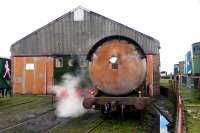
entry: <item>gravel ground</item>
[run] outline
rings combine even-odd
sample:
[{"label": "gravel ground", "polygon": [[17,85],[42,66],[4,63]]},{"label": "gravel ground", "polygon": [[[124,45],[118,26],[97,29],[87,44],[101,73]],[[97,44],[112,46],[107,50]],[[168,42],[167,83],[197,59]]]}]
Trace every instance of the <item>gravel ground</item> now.
[{"label": "gravel ground", "polygon": [[9,97],[2,99],[0,99],[0,132],[21,133],[33,132],[37,133],[39,132],[43,132],[52,127],[58,124],[63,121],[65,121],[65,119],[60,119],[56,117],[54,111],[54,107],[50,102],[50,101],[49,97],[45,96],[15,96],[13,97]]}]

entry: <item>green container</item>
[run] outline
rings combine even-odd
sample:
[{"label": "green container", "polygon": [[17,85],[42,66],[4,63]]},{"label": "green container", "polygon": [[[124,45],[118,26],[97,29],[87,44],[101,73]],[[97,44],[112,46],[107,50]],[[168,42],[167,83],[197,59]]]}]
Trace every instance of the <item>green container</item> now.
[{"label": "green container", "polygon": [[192,75],[196,76],[200,75],[200,55],[193,55],[192,64]]}]

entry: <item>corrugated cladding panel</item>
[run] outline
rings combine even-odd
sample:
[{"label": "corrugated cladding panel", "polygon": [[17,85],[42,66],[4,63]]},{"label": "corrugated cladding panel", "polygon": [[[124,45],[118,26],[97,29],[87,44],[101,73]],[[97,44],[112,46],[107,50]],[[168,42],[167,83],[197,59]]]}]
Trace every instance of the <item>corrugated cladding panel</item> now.
[{"label": "corrugated cladding panel", "polygon": [[57,49],[56,51],[57,47],[55,43],[55,34],[54,36],[55,28],[55,23],[52,23],[50,26],[50,34],[51,32],[50,36],[49,40],[50,38],[50,51],[47,52],[50,53],[56,54]]},{"label": "corrugated cladding panel", "polygon": [[134,40],[139,43],[146,53],[151,53],[155,54],[159,53],[159,42],[156,40],[150,37],[121,24],[93,12],[84,10],[84,21],[74,21],[74,16],[73,11],[59,18],[43,27],[22,39],[17,42],[11,46],[11,51],[13,56],[22,56],[27,55],[25,56],[42,55],[53,55],[58,54],[63,55],[72,54],[86,54],[93,45],[100,40],[108,36],[115,35],[120,35],[132,38]]},{"label": "corrugated cladding panel", "polygon": [[64,18],[64,23],[65,29],[64,34],[65,38],[64,36],[65,43],[64,46],[65,44],[64,49],[65,47],[65,52],[70,53],[71,51],[70,35],[69,33],[71,33],[70,29],[71,31],[70,27],[71,29],[70,24],[71,23],[67,20],[69,20],[69,16],[66,16],[66,18]]}]

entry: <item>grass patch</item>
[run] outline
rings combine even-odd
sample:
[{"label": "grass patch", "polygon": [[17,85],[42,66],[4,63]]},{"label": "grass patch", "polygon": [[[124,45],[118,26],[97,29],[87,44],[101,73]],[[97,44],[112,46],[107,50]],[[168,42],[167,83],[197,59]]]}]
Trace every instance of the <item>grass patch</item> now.
[{"label": "grass patch", "polygon": [[95,130],[95,133],[115,133],[113,132],[122,133],[144,133],[144,129],[142,127],[139,123],[139,122],[131,120],[125,120],[115,119],[111,119],[113,120],[108,120],[101,126]]},{"label": "grass patch", "polygon": [[98,113],[88,113],[78,118],[74,118],[55,128],[51,131],[49,132],[54,133],[58,133],[56,132],[63,133],[67,132],[72,133],[85,133],[103,121],[104,122],[91,132],[92,133],[145,133],[150,131],[152,130],[151,126],[155,128],[154,129],[158,129],[154,127],[155,126],[153,125],[158,125],[157,123],[155,124],[155,121],[158,120],[159,123],[159,119],[154,119],[158,116],[155,116],[155,113],[149,112],[150,108],[149,110],[144,112],[144,120],[139,119],[130,114],[131,115],[126,115],[124,119],[121,118],[119,114],[110,118],[109,118],[102,116],[100,112]]},{"label": "grass patch", "polygon": [[181,94],[183,98],[184,102],[184,104],[187,104],[185,105],[190,104],[200,104],[200,90],[185,88],[187,87],[181,87]]},{"label": "grass patch", "polygon": [[169,79],[161,79],[160,82],[160,86],[162,86],[168,88],[169,88]]},{"label": "grass patch", "polygon": [[[105,122],[104,122],[93,131],[91,132],[94,133],[131,133],[145,133],[143,128],[142,127],[139,123],[138,121],[129,120],[115,119],[111,119],[109,120],[105,120]],[[72,133],[85,133],[95,126],[102,122],[103,120],[103,118],[99,117],[92,121],[88,120],[85,121],[80,118],[76,118],[71,120],[60,126],[52,130],[51,133],[58,133],[56,132],[63,133],[67,132]]]},{"label": "grass patch", "polygon": [[65,132],[74,133],[84,133],[92,127],[96,125],[102,121],[103,119],[104,118],[100,117],[100,114],[92,113],[88,113],[80,117],[71,119],[63,124],[58,126],[50,131],[52,133],[67,133]]},{"label": "grass patch", "polygon": [[187,87],[181,87],[181,94],[183,98],[184,101],[185,111],[186,124],[187,130],[189,133],[199,133],[200,117],[200,90],[185,88]]},{"label": "grass patch", "polygon": [[199,133],[200,117],[200,107],[185,107],[185,108],[186,124],[188,132],[189,133]]}]

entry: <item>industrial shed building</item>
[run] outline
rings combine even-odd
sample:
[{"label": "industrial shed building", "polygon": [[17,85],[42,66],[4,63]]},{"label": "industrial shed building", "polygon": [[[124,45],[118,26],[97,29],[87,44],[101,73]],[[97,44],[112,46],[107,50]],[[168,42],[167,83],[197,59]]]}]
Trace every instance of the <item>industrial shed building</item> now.
[{"label": "industrial shed building", "polygon": [[[70,59],[75,57],[79,59],[78,60],[81,69],[87,68],[87,63],[86,56],[91,49],[96,47],[94,46],[99,43],[104,39],[108,39],[113,37],[117,38],[124,37],[131,39],[138,43],[144,51],[146,55],[150,55],[147,59],[151,65],[155,62],[160,60],[159,57],[159,50],[160,46],[159,41],[153,38],[128,27],[96,13],[88,10],[82,7],[78,7],[73,10],[51,22],[30,34],[16,42],[11,46],[12,64],[12,70],[13,92],[27,94],[25,93],[38,94],[46,94],[50,93],[52,85],[55,83],[56,72],[61,73],[67,71],[63,71],[57,70],[65,66],[70,68]],[[149,73],[155,73],[154,68],[160,66],[152,66],[152,72]],[[151,77],[147,80],[152,80],[152,86],[153,84],[153,79],[159,77]],[[63,62],[63,58],[67,58],[68,63]],[[158,87],[156,92],[159,93]]]}]

